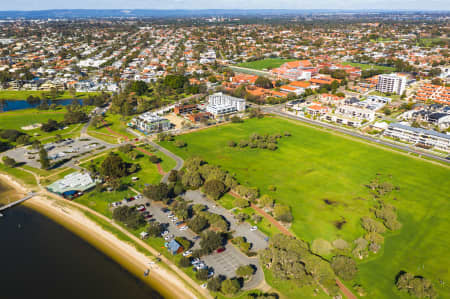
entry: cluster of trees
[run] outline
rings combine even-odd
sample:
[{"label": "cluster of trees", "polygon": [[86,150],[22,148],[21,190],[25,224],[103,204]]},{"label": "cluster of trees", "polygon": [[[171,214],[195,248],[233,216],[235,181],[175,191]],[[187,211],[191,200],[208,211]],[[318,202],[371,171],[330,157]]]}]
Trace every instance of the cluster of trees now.
[{"label": "cluster of trees", "polygon": [[0,138],[7,140],[11,142],[21,143],[22,139],[27,137],[20,137],[22,136],[26,136],[26,134],[20,131],[13,129],[0,129]]},{"label": "cluster of trees", "polygon": [[242,148],[248,147],[253,148],[268,149],[273,151],[277,149],[277,144],[279,139],[280,139],[284,136],[290,136],[290,132],[287,132],[283,134],[272,134],[274,135],[264,134],[262,135],[255,133],[252,134],[249,139],[242,139],[238,143],[232,140],[227,144],[231,147],[235,147],[238,146]]},{"label": "cluster of trees", "polygon": [[185,161],[185,171],[181,172],[181,179],[182,183],[186,188],[197,189],[204,186],[204,192],[211,198],[216,200],[222,196],[227,191],[237,185],[237,181],[227,172],[221,169],[220,167],[208,164],[200,158],[196,157],[192,157]]},{"label": "cluster of trees", "polygon": [[7,156],[4,156],[2,159],[5,166],[10,167],[14,167],[18,164],[17,163],[14,159]]},{"label": "cluster of trees", "polygon": [[[101,164],[98,173],[104,177],[108,182],[111,187],[116,190],[120,189],[122,187],[121,178],[127,176],[140,170],[139,164],[135,163],[128,163],[123,160],[119,155],[111,152],[107,157]],[[94,172],[97,172],[94,165],[91,170]]]},{"label": "cluster of trees", "polygon": [[347,256],[341,255],[340,255],[333,257],[333,258],[331,262],[331,266],[334,272],[340,277],[344,280],[348,281],[353,279],[356,277],[358,270],[356,263],[353,259]]},{"label": "cluster of trees", "polygon": [[113,218],[114,220],[119,221],[123,223],[128,227],[134,230],[137,229],[142,226],[145,225],[146,222],[142,214],[137,211],[134,207],[122,206],[121,206],[113,210]]},{"label": "cluster of trees", "polygon": [[85,111],[83,111],[82,106],[75,102],[73,104],[66,106],[67,112],[64,116],[64,124],[67,125],[76,124],[86,122],[90,119],[89,118]]},{"label": "cluster of trees", "polygon": [[410,295],[419,298],[437,298],[437,293],[431,281],[423,277],[419,276],[415,276],[412,274],[407,272],[401,271],[397,276],[396,281],[396,285],[397,289],[403,292],[407,292]]},{"label": "cluster of trees", "polygon": [[209,280],[207,286],[208,289],[213,292],[221,292],[226,295],[230,296],[234,295],[239,292],[242,286],[240,281],[239,280],[235,278],[229,279],[224,279],[226,278],[220,276],[216,276]]},{"label": "cluster of trees", "polygon": [[307,243],[292,237],[280,234],[272,236],[267,249],[261,250],[259,254],[262,265],[271,270],[276,278],[283,280],[290,280],[299,285],[312,284],[315,280],[322,284],[329,292],[333,296],[338,294],[338,288],[335,281],[333,270],[328,262],[310,252]]},{"label": "cluster of trees", "polygon": [[377,206],[375,207],[374,212],[376,217],[382,220],[384,224],[388,229],[392,231],[399,230],[401,227],[401,223],[397,220],[397,216],[396,209],[393,205],[388,204],[380,200]]},{"label": "cluster of trees", "polygon": [[44,132],[51,132],[59,129],[60,127],[60,126],[57,121],[56,121],[52,119],[47,119],[49,120],[45,123],[43,123],[40,129]]},{"label": "cluster of trees", "polygon": [[249,241],[248,243],[246,239],[247,238],[240,236],[232,239],[231,242],[235,245],[243,252],[248,255],[251,249],[252,245]]}]

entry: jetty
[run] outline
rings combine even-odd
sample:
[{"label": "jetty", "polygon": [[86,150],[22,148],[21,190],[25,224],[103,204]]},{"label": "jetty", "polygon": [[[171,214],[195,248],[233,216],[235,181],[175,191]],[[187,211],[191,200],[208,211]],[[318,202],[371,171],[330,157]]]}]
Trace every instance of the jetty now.
[{"label": "jetty", "polygon": [[0,212],[1,212],[12,207],[20,204],[31,198],[36,195],[38,194],[33,192],[31,193],[30,193],[25,197],[18,200],[10,203],[6,205],[2,206],[0,206]]}]

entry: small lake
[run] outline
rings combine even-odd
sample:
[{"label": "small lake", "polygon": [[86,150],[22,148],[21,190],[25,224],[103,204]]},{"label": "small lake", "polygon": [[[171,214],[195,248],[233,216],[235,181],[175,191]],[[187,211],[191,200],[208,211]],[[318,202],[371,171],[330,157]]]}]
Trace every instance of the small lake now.
[{"label": "small lake", "polygon": [[[3,112],[18,110],[23,109],[35,108],[40,105],[38,104],[31,104],[29,103],[25,100],[6,100],[2,102],[5,104],[0,103],[0,113]],[[83,104],[81,99],[64,99],[62,100],[48,100],[48,105],[55,104],[65,106],[69,105],[76,101],[81,105]]]}]

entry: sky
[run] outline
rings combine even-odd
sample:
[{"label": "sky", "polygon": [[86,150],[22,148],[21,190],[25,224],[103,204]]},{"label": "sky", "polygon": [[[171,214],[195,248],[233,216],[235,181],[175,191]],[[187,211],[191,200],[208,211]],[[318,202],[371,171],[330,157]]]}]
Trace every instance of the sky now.
[{"label": "sky", "polygon": [[75,1],[59,0],[0,0],[0,11],[5,10],[35,10],[58,9],[376,9],[393,10],[397,9],[416,10],[450,10],[450,0],[339,0],[232,0],[129,0],[79,0]]}]

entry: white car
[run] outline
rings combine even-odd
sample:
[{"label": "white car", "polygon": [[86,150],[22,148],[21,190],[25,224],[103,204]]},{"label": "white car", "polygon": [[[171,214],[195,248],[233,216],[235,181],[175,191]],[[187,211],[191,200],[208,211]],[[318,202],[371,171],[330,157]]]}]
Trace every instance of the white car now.
[{"label": "white car", "polygon": [[207,283],[205,283],[201,285],[202,288],[206,288],[207,287]]},{"label": "white car", "polygon": [[171,212],[168,216],[168,218],[171,218],[176,216],[172,213]]},{"label": "white car", "polygon": [[256,231],[257,229],[257,227],[256,226],[252,226],[250,229],[250,231]]},{"label": "white car", "polygon": [[169,230],[168,232],[167,230],[163,232],[162,235],[163,236],[167,235],[168,233],[169,235]]},{"label": "white car", "polygon": [[183,252],[183,254],[181,254],[185,257],[188,256],[192,254],[192,251],[190,250],[186,250],[188,251]]},{"label": "white car", "polygon": [[163,238],[167,241],[168,241],[172,238],[170,237],[172,236],[168,235]]},{"label": "white car", "polygon": [[183,226],[179,228],[180,231],[184,231],[188,229],[188,226]]}]

